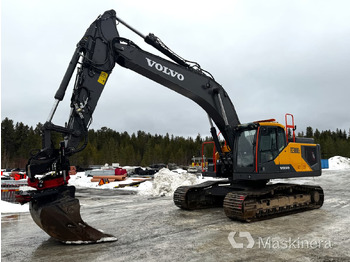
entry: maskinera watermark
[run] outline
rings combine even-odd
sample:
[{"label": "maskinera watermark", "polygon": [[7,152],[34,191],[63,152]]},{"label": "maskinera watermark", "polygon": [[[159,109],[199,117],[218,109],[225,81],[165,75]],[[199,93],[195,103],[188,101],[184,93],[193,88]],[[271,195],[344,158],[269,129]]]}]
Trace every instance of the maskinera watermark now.
[{"label": "maskinera watermark", "polygon": [[259,237],[255,240],[249,232],[229,232],[228,239],[233,248],[251,248],[255,247],[263,249],[307,249],[328,248],[332,248],[332,243],[330,240],[318,239],[313,239],[311,240],[307,239],[303,239],[299,237],[294,239],[290,237],[285,239],[281,238],[265,237],[266,238]]}]

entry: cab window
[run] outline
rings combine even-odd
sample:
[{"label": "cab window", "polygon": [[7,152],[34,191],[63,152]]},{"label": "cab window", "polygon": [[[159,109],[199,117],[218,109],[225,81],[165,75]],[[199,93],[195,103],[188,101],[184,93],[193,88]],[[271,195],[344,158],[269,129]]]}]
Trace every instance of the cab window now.
[{"label": "cab window", "polygon": [[262,126],[261,125],[259,135],[260,133],[259,141],[260,163],[271,161],[276,158],[278,154],[282,151],[286,144],[285,138],[285,134],[283,129],[279,127],[268,127]]},{"label": "cab window", "polygon": [[254,165],[254,144],[256,132],[255,128],[254,130],[246,130],[240,133],[239,135],[237,149],[238,147],[237,154],[237,167],[253,167]]}]

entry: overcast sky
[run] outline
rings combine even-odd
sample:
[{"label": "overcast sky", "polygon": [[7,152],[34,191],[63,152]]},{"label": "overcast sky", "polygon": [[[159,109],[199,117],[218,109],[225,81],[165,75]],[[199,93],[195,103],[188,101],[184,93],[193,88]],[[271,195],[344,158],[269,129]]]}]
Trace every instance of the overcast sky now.
[{"label": "overcast sky", "polygon": [[[350,1],[295,0],[291,1],[250,0],[232,1],[172,1],[68,0],[1,0],[1,119],[7,118],[35,127],[38,122],[45,123],[54,101],[54,95],[61,81],[76,45],[95,18],[106,10],[115,9],[117,15],[144,34],[153,33],[174,51],[186,59],[197,62],[214,76],[232,98],[241,123],[270,118],[275,118],[284,124],[284,113],[293,113],[299,133],[309,126],[323,130],[340,128],[349,131],[350,125]],[[97,129],[106,126],[120,132],[135,132],[141,130],[155,134],[171,134],[183,136],[209,135],[209,123],[205,112],[194,102],[150,80],[122,67],[116,66],[106,86],[94,114],[92,128]],[[53,120],[55,124],[63,124],[68,120],[70,92],[68,91]],[[122,25],[117,25],[120,35],[130,39],[142,48],[155,54],[159,53]]]}]

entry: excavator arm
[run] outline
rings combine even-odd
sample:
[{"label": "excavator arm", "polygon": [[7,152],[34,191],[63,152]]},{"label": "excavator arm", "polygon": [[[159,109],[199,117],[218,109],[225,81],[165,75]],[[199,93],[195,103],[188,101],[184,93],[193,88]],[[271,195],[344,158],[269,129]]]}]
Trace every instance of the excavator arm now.
[{"label": "excavator arm", "polygon": [[[194,101],[207,112],[211,127],[211,131],[220,153],[224,168],[228,172],[222,172],[229,174],[232,169],[232,154],[222,154],[213,121],[223,135],[230,148],[234,148],[234,128],[239,122],[235,109],[229,97],[221,85],[216,82],[213,77],[196,63],[187,61],[174,53],[158,38],[152,34],[144,36],[117,17],[114,10],[110,10],[101,15],[93,22],[77,45],[59,88],[55,95],[55,102],[42,131],[42,149],[30,158],[27,165],[28,184],[38,190],[22,192],[17,196],[20,203],[30,202],[30,212],[35,223],[51,236],[64,242],[81,241],[85,243],[91,243],[117,240],[112,236],[101,232],[89,226],[81,219],[79,202],[75,197],[75,187],[68,186],[69,174],[69,157],[83,150],[88,142],[88,129],[92,120],[92,116],[102,92],[113,69],[116,64],[134,71]],[[168,60],[143,50],[130,40],[120,37],[116,27],[117,20],[143,38],[147,42],[173,61]],[[52,123],[53,117],[59,104],[63,99],[72,77],[76,70],[76,75],[71,99],[69,119],[65,126],[59,126]],[[57,147],[53,141],[53,133],[62,134],[63,139]]]}]

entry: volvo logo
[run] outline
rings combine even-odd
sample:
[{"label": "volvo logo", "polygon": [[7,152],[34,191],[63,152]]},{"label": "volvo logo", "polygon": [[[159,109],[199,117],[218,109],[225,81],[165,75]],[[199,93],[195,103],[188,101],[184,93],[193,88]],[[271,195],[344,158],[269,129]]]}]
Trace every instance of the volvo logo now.
[{"label": "volvo logo", "polygon": [[154,68],[159,71],[174,78],[176,78],[181,81],[185,80],[184,79],[184,76],[181,74],[165,66],[150,59],[146,57],[147,62],[149,67]]},{"label": "volvo logo", "polygon": [[280,170],[290,170],[290,166],[280,166]]}]

